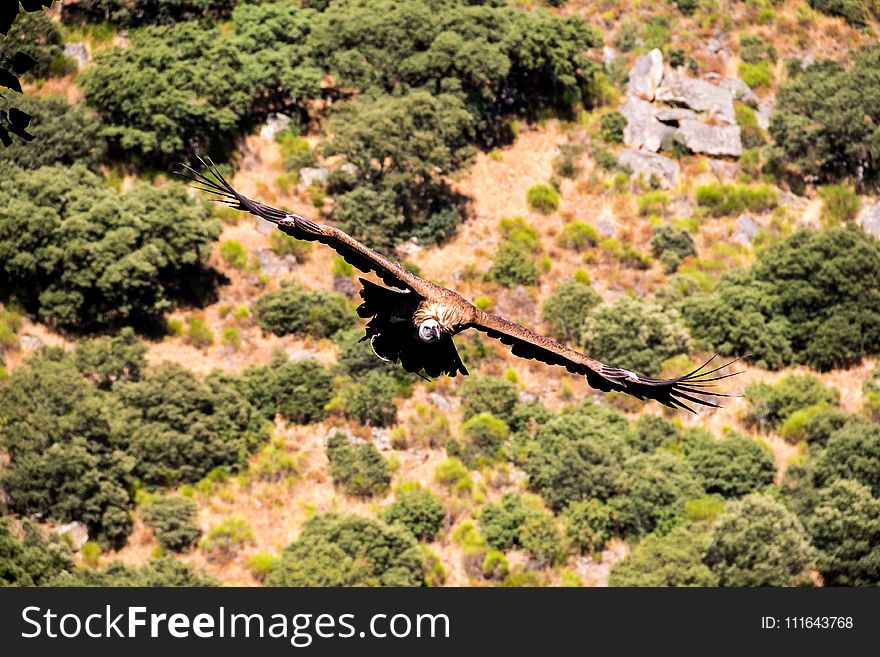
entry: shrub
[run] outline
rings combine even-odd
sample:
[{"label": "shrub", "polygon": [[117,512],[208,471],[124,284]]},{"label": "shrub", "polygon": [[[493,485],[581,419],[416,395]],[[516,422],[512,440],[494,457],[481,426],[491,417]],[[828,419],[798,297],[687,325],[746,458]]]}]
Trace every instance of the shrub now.
[{"label": "shrub", "polygon": [[456,458],[450,458],[437,465],[435,469],[434,476],[435,481],[455,492],[464,493],[468,493],[472,490],[473,484],[468,470],[460,460]]},{"label": "shrub", "polygon": [[609,143],[618,144],[623,142],[623,133],[627,123],[626,118],[618,112],[612,111],[601,116],[600,123],[600,135],[603,140]]},{"label": "shrub", "polygon": [[318,161],[307,140],[295,134],[288,128],[277,133],[275,138],[278,145],[286,169],[298,172],[302,168],[312,166]]},{"label": "shrub", "polygon": [[869,487],[850,480],[842,479],[819,491],[816,507],[804,522],[817,552],[817,564],[826,586],[876,586],[880,579],[880,501],[873,496]]},{"label": "shrub", "polygon": [[201,535],[201,531],[195,522],[197,510],[197,504],[192,500],[185,497],[170,496],[158,498],[143,508],[145,524],[153,530],[159,543],[166,549],[176,552],[185,552],[196,542]]},{"label": "shrub", "polygon": [[302,333],[317,338],[329,337],[338,331],[352,326],[355,320],[354,312],[345,297],[339,294],[320,291],[311,292],[294,283],[285,283],[278,291],[265,294],[258,299],[253,307],[257,322],[263,330],[279,335]]},{"label": "shrub", "polygon": [[732,504],[714,525],[710,541],[703,561],[717,575],[720,586],[789,586],[804,580],[813,562],[813,552],[807,535],[797,517],[779,503],[764,495],[752,494]]},{"label": "shrub", "polygon": [[705,539],[704,535],[684,527],[676,527],[664,536],[650,535],[637,544],[628,558],[615,564],[611,570],[609,582],[610,586],[632,587],[663,586],[718,586],[719,577],[701,562]]},{"label": "shrub", "polygon": [[15,294],[27,311],[37,313],[43,321],[69,328],[89,328],[119,325],[154,325],[173,301],[186,295],[191,289],[186,281],[205,278],[201,269],[210,254],[211,244],[219,233],[219,222],[209,219],[208,208],[190,198],[180,185],[138,185],[120,194],[104,184],[103,179],[80,165],[71,167],[51,166],[28,171],[6,165],[0,187],[0,252],[26,254],[31,257],[1,258],[0,271],[7,291]]},{"label": "shrub", "polygon": [[502,446],[509,436],[509,428],[505,422],[495,417],[490,413],[484,412],[473,416],[461,425],[460,430],[466,441],[464,448],[467,457],[483,457],[491,459],[497,457]]},{"label": "shrub", "polygon": [[228,18],[235,4],[234,0],[166,0],[161,3],[144,2],[143,0],[80,0],[76,3],[62,8],[62,16],[65,20],[110,21],[114,24],[131,27],[153,24],[165,24],[201,18]]},{"label": "shrub", "polygon": [[424,541],[432,541],[440,530],[445,520],[444,508],[438,499],[429,491],[423,488],[417,483],[409,483],[403,485],[396,490],[394,503],[386,509],[382,516],[383,520],[390,524],[398,523],[405,527],[418,539]]},{"label": "shrub", "polygon": [[245,268],[248,262],[248,256],[247,252],[241,243],[236,240],[226,240],[220,244],[220,251],[223,258],[227,265],[240,270]]},{"label": "shrub", "polygon": [[502,218],[499,224],[502,235],[508,243],[528,252],[540,252],[541,248],[540,234],[534,227],[529,224],[521,217]]},{"label": "shrub", "polygon": [[115,336],[79,341],[74,351],[74,357],[77,368],[81,374],[89,379],[102,389],[110,389],[114,384],[140,380],[147,364],[145,357],[147,348],[131,328],[124,328]]},{"label": "shrub", "polygon": [[213,331],[203,318],[192,316],[187,319],[187,327],[185,331],[186,338],[186,342],[198,348],[206,348],[212,345],[216,339]]},{"label": "shrub", "polygon": [[550,214],[558,210],[560,201],[558,192],[550,186],[546,184],[536,184],[527,190],[527,202],[530,209],[543,214]]},{"label": "shrub", "polygon": [[227,517],[209,530],[208,535],[201,541],[201,549],[212,558],[225,561],[231,559],[242,547],[254,543],[254,536],[250,523],[242,517]]},{"label": "shrub", "polygon": [[333,396],[331,373],[320,363],[314,360],[290,361],[283,352],[276,352],[267,366],[249,366],[237,381],[237,386],[242,393],[265,419],[273,421],[277,413],[290,422],[305,424],[319,421],[326,416],[326,406]]},{"label": "shrub", "polygon": [[753,63],[742,61],[739,65],[738,69],[740,77],[745,84],[752,89],[765,88],[771,88],[773,84],[773,73],[769,64],[764,61]]},{"label": "shrub", "polygon": [[330,473],[335,484],[341,488],[347,495],[366,497],[386,492],[389,488],[391,475],[387,462],[375,446],[371,442],[353,444],[346,435],[338,432],[328,438],[326,451],[330,464]]},{"label": "shrub", "polygon": [[748,35],[740,37],[740,54],[742,61],[753,64],[763,61],[775,62],[777,57],[775,47],[759,36],[753,35]]},{"label": "shrub", "polygon": [[876,5],[866,3],[866,0],[808,0],[810,7],[816,10],[829,15],[842,17],[850,24],[856,26],[862,26],[866,24],[872,13],[872,9],[876,12]]},{"label": "shrub", "polygon": [[223,328],[222,335],[222,343],[235,351],[239,350],[241,346],[241,332],[239,328],[234,326],[228,326]]},{"label": "shrub", "polygon": [[541,564],[547,566],[557,565],[564,558],[564,552],[562,544],[562,537],[553,516],[541,513],[529,518],[521,528],[519,540],[523,548],[530,556]]},{"label": "shrub", "polygon": [[397,409],[393,399],[397,389],[397,383],[388,373],[381,371],[371,371],[362,377],[360,381],[343,389],[340,394],[341,407],[345,415],[367,425],[386,426],[393,424],[396,420]]},{"label": "shrub", "polygon": [[705,207],[714,216],[721,216],[738,213],[747,210],[754,212],[764,212],[776,206],[778,199],[778,194],[773,188],[766,185],[749,186],[718,183],[711,183],[697,186],[695,196],[698,206]]},{"label": "shrub", "polygon": [[275,256],[282,257],[293,255],[298,263],[306,260],[311,252],[312,244],[307,241],[297,239],[284,233],[279,230],[274,230],[270,236],[270,247]]},{"label": "shrub", "polygon": [[565,178],[573,178],[577,177],[581,170],[578,163],[584,151],[584,147],[581,143],[570,142],[559,147],[559,156],[554,159],[553,163],[554,173],[559,176]]},{"label": "shrub", "polygon": [[582,333],[583,346],[591,356],[604,362],[652,376],[658,375],[665,360],[681,353],[687,353],[690,347],[690,339],[686,328],[681,324],[678,313],[673,310],[665,310],[651,301],[638,301],[625,296],[613,303],[597,306],[587,316]]},{"label": "shrub", "polygon": [[561,515],[566,528],[566,538],[570,547],[578,552],[587,554],[601,551],[610,535],[611,523],[611,511],[607,505],[594,499],[568,503],[563,509]]},{"label": "shrub", "polygon": [[751,405],[751,416],[754,422],[761,426],[775,428],[779,426],[794,412],[821,403],[836,405],[839,399],[839,393],[836,389],[825,386],[818,377],[811,375],[802,375],[792,374],[780,378],[775,385],[760,383],[751,384],[745,389],[745,394]]},{"label": "shrub", "polygon": [[583,284],[574,280],[559,283],[547,297],[542,306],[541,315],[550,336],[558,340],[569,343],[574,343],[580,340],[583,326],[589,311],[601,302],[601,297],[587,284]]},{"label": "shrub", "polygon": [[579,221],[573,221],[564,226],[559,236],[558,245],[569,248],[580,252],[597,245],[599,241],[599,235],[597,230],[589,224]]},{"label": "shrub", "polygon": [[776,472],[775,460],[770,450],[757,441],[746,438],[737,434],[730,434],[725,439],[702,441],[688,454],[688,460],[701,480],[707,493],[716,493],[726,497],[740,497],[772,483]]},{"label": "shrub", "polygon": [[44,586],[60,574],[71,571],[75,568],[70,548],[60,537],[54,534],[44,536],[42,528],[36,523],[28,519],[22,521],[22,538],[20,539],[13,530],[12,520],[8,517],[0,517],[0,585],[21,587]]},{"label": "shrub", "polygon": [[480,413],[488,413],[502,421],[509,422],[518,400],[516,385],[502,378],[487,376],[474,376],[466,379],[462,385],[460,391],[462,414],[465,421]]},{"label": "shrub", "polygon": [[534,285],[538,283],[539,273],[534,261],[523,248],[508,241],[501,243],[496,253],[493,264],[488,273],[489,280],[493,280],[506,287],[511,288],[521,285]]},{"label": "shrub", "polygon": [[665,214],[668,205],[670,201],[668,194],[660,191],[647,192],[638,199],[639,215],[646,216],[654,214]]},{"label": "shrub", "polygon": [[521,532],[528,521],[542,515],[540,510],[527,506],[520,495],[508,493],[504,495],[498,504],[492,503],[485,504],[479,513],[480,531],[490,546],[500,550],[505,551],[521,545]]},{"label": "shrub", "polygon": [[831,227],[854,220],[859,210],[861,203],[859,197],[848,187],[841,185],[825,185],[818,188],[822,203],[821,220],[824,226]]},{"label": "shrub", "polygon": [[275,561],[275,557],[270,553],[263,551],[252,555],[247,562],[247,567],[252,576],[262,583],[271,571]]},{"label": "shrub", "polygon": [[61,573],[50,581],[49,585],[57,587],[196,587],[219,586],[220,582],[202,571],[169,555],[152,559],[138,569],[131,568],[118,561],[110,563],[105,569],[100,571],[82,568]]},{"label": "shrub", "polygon": [[830,436],[825,450],[819,455],[814,468],[814,481],[817,487],[826,487],[840,479],[849,479],[870,487],[875,497],[880,497],[880,425],[861,422],[849,422]]},{"label": "shrub", "polygon": [[267,586],[419,586],[423,584],[423,556],[415,539],[409,531],[399,526],[390,526],[379,521],[354,515],[331,512],[317,515],[307,521],[300,536],[283,550],[264,580]]},{"label": "shrub", "polygon": [[834,407],[827,402],[821,402],[816,404],[794,411],[784,420],[779,428],[779,432],[781,436],[791,443],[796,443],[806,439],[808,427],[813,423],[815,418],[833,410]]},{"label": "shrub", "polygon": [[653,231],[651,242],[651,251],[654,257],[660,259],[664,264],[668,272],[674,272],[682,260],[689,256],[696,256],[697,252],[693,240],[687,231],[676,229],[670,226],[661,226]]},{"label": "shrub", "polygon": [[679,432],[671,422],[659,416],[649,415],[640,415],[637,420],[635,426],[637,441],[635,445],[638,450],[644,452],[652,452],[662,446],[668,446],[677,442],[679,437]]},{"label": "shrub", "polygon": [[53,62],[63,56],[63,37],[56,24],[48,13],[44,11],[21,12],[5,35],[0,35],[0,62],[10,60],[18,51],[34,60],[34,66],[25,74],[30,79],[47,77],[50,73]]}]

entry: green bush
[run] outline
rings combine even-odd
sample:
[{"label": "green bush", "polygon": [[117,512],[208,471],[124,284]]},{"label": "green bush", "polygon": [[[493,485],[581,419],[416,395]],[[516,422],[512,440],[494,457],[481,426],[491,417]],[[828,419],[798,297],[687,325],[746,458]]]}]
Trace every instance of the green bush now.
[{"label": "green bush", "polygon": [[650,535],[637,544],[628,558],[618,562],[612,567],[609,580],[611,586],[629,587],[684,586],[717,586],[719,582],[718,576],[702,563],[703,545],[706,541],[705,535],[685,527],[676,527],[664,536]]},{"label": "green bush", "polygon": [[557,525],[556,521],[552,515],[541,513],[526,520],[520,531],[519,541],[525,551],[540,564],[546,566],[556,565],[564,558],[565,554],[562,543],[562,537]]},{"label": "green bush", "polygon": [[483,457],[491,459],[497,457],[502,446],[509,436],[509,427],[504,421],[494,417],[491,413],[483,412],[471,417],[461,425],[460,430],[465,439],[464,451],[470,457]]},{"label": "green bush", "polygon": [[465,421],[480,413],[488,413],[497,418],[509,423],[518,400],[516,385],[505,379],[491,376],[474,376],[466,379],[462,385],[460,391],[462,414]]},{"label": "green bush", "polygon": [[658,191],[650,191],[639,197],[638,202],[639,214],[642,216],[648,216],[654,214],[665,214],[668,205],[670,201],[669,195],[664,192]]},{"label": "green bush", "polygon": [[499,503],[488,503],[483,506],[479,514],[480,531],[490,546],[503,551],[522,546],[521,533],[526,524],[532,519],[542,515],[540,510],[527,506],[520,495],[509,493],[504,495]]},{"label": "green bush", "polygon": [[270,247],[274,254],[280,257],[284,257],[288,255],[292,255],[296,258],[297,262],[302,262],[306,260],[311,252],[312,244],[307,241],[294,238],[278,230],[274,230],[270,236]]},{"label": "green bush", "polygon": [[560,198],[558,192],[550,186],[546,184],[536,184],[528,189],[527,194],[527,202],[530,209],[545,214],[550,214],[559,209]]},{"label": "green bush", "polygon": [[79,341],[74,351],[74,357],[77,368],[82,375],[88,378],[101,389],[110,390],[114,384],[140,380],[147,366],[145,355],[148,349],[131,328],[124,328],[117,335]]},{"label": "green bush", "polygon": [[580,553],[588,554],[601,551],[610,535],[611,525],[611,511],[607,505],[595,499],[572,502],[563,508],[561,514],[566,530],[566,538],[570,547]]},{"label": "green bush", "polygon": [[721,495],[725,497],[740,497],[773,483],[776,472],[775,460],[770,450],[757,441],[746,438],[737,434],[730,434],[722,440],[714,440],[702,441],[688,454],[687,459],[700,479],[707,493]]},{"label": "green bush", "polygon": [[835,389],[824,385],[819,378],[812,375],[801,375],[793,374],[782,377],[773,385],[758,383],[749,385],[744,392],[751,405],[751,418],[758,426],[775,428],[780,426],[793,412],[822,403],[836,405],[839,400],[839,392]]},{"label": "green bush", "polygon": [[134,324],[153,326],[174,301],[194,292],[189,280],[204,278],[202,270],[220,229],[219,222],[209,219],[209,209],[189,197],[182,186],[175,184],[158,187],[140,184],[120,194],[105,185],[102,178],[78,164],[73,167],[52,166],[28,171],[6,165],[0,185],[0,252],[21,254],[0,259],[0,273],[6,290],[16,296],[27,311],[36,313],[46,322],[70,328]]},{"label": "green bush", "polygon": [[777,58],[776,50],[773,45],[764,40],[762,37],[754,35],[748,35],[740,37],[740,55],[743,62],[754,64],[764,61],[775,62]]},{"label": "green bush", "polygon": [[298,172],[301,168],[314,166],[318,161],[308,142],[305,138],[299,136],[289,129],[285,129],[277,133],[275,138],[279,148],[286,169]]},{"label": "green bush", "polygon": [[423,557],[416,540],[408,530],[398,526],[390,526],[376,520],[349,514],[331,513],[318,514],[307,521],[300,536],[283,550],[264,580],[267,586],[421,586],[423,582]]},{"label": "green bush", "polygon": [[525,251],[535,253],[540,252],[541,248],[541,241],[539,232],[521,217],[502,218],[499,224],[502,235],[507,243],[515,246]]},{"label": "green bush", "polygon": [[326,451],[330,464],[330,473],[333,480],[346,494],[359,497],[366,497],[383,493],[389,489],[391,475],[387,462],[372,442],[352,443],[345,434],[337,432],[328,438]]},{"label": "green bush", "polygon": [[840,16],[853,26],[864,26],[868,21],[872,15],[876,15],[877,8],[874,3],[870,3],[865,0],[808,0],[810,7],[823,13],[833,16]]},{"label": "green bush", "polygon": [[383,520],[389,524],[398,523],[405,527],[418,539],[424,541],[433,541],[445,521],[445,514],[443,506],[437,498],[428,490],[424,489],[417,483],[407,483],[396,489],[394,503],[386,509],[382,516]]},{"label": "green bush", "polygon": [[282,350],[275,353],[267,366],[249,366],[236,381],[236,386],[266,420],[274,420],[277,413],[290,422],[305,424],[321,421],[326,415],[326,406],[333,397],[332,382],[332,374],[320,362],[313,360],[291,361]]},{"label": "green bush", "polygon": [[554,173],[558,176],[565,178],[576,178],[582,169],[579,165],[579,161],[585,150],[582,144],[575,142],[570,142],[559,146],[559,155],[554,159],[553,164]]},{"label": "green bush", "polygon": [[165,24],[201,18],[228,18],[235,4],[235,0],[164,0],[160,4],[143,0],[79,0],[76,4],[66,5],[62,8],[62,17],[66,20],[100,21],[105,20],[117,25],[132,27],[153,24]]},{"label": "green bush", "polygon": [[75,567],[70,549],[60,537],[54,534],[44,535],[42,528],[35,522],[28,519],[22,521],[22,539],[17,536],[10,517],[0,517],[0,586],[28,587],[45,585],[62,573],[73,571]]},{"label": "green bush", "polygon": [[590,310],[601,302],[601,297],[588,285],[583,284],[575,280],[559,283],[547,297],[542,305],[541,316],[548,330],[548,334],[552,337],[563,342],[572,343],[579,342],[585,320]]},{"label": "green bush", "polygon": [[278,291],[265,294],[256,301],[253,307],[257,322],[263,330],[279,335],[295,334],[300,333],[317,338],[329,337],[338,331],[353,326],[355,319],[355,315],[347,299],[340,294],[321,291],[312,292],[294,283],[283,283]]},{"label": "green bush", "polygon": [[778,201],[778,194],[773,188],[767,185],[750,186],[719,183],[709,183],[697,186],[695,194],[695,198],[698,205],[705,208],[714,216],[721,216],[739,213],[744,211],[763,212],[775,207]]},{"label": "green bush", "polygon": [[773,84],[773,72],[768,62],[764,61],[753,63],[742,61],[738,67],[739,76],[746,85],[752,89],[767,88],[771,88]]},{"label": "green bush", "polygon": [[689,256],[696,256],[697,252],[693,240],[687,231],[676,229],[670,226],[663,226],[654,229],[651,241],[651,251],[653,256],[663,262],[667,272],[673,272],[677,270],[681,260]]},{"label": "green bush", "polygon": [[818,191],[822,201],[821,220],[824,226],[831,227],[853,221],[858,213],[861,202],[855,192],[848,187],[841,185],[826,185],[819,187]]},{"label": "green bush", "polygon": [[863,422],[849,422],[830,436],[825,449],[815,461],[813,480],[818,488],[829,486],[839,479],[849,479],[869,487],[875,497],[880,497],[880,425]]},{"label": "green bush", "polygon": [[582,333],[583,348],[593,357],[607,364],[628,369],[651,376],[659,375],[663,361],[681,353],[687,353],[690,348],[690,338],[687,330],[681,323],[678,313],[673,310],[666,310],[651,301],[634,299],[624,296],[613,303],[596,306],[587,316]]},{"label": "green bush", "polygon": [[381,371],[371,371],[365,375],[357,382],[343,389],[340,394],[341,407],[345,415],[363,424],[378,426],[387,426],[396,422],[397,408],[394,402],[394,397],[398,389],[397,381],[388,373]]},{"label": "green bush", "polygon": [[195,521],[198,507],[194,501],[185,497],[171,496],[157,498],[143,508],[144,523],[153,530],[160,545],[169,550],[176,552],[185,552],[200,538],[201,531]]},{"label": "green bush", "polygon": [[0,34],[0,61],[5,62],[11,59],[19,51],[32,59],[36,64],[25,74],[29,79],[44,78],[50,75],[53,62],[62,57],[64,40],[60,31],[48,12],[42,11],[21,12],[6,34]]},{"label": "green bush", "polygon": [[99,571],[88,568],[80,568],[73,571],[64,571],[49,582],[49,586],[62,587],[196,587],[219,586],[220,582],[202,571],[169,555],[164,557],[150,559],[146,564],[136,569],[117,561],[111,563],[104,569]]},{"label": "green bush", "polygon": [[678,442],[679,432],[671,422],[660,416],[643,414],[639,416],[635,424],[635,429],[637,440],[634,447],[643,452],[652,452],[662,446],[669,446]]},{"label": "green bush", "polygon": [[497,250],[493,264],[488,273],[489,278],[508,288],[512,288],[522,285],[537,285],[539,278],[539,273],[535,263],[526,250],[514,243],[503,241]]},{"label": "green bush", "polygon": [[559,245],[580,252],[597,245],[599,241],[599,235],[597,230],[588,223],[580,221],[573,221],[564,226],[559,236],[557,241]]},{"label": "green bush", "polygon": [[201,549],[212,558],[225,561],[231,559],[242,547],[254,543],[254,535],[250,523],[242,517],[235,516],[226,518],[210,529],[200,545]]},{"label": "green bush", "polygon": [[241,243],[236,240],[226,240],[220,244],[220,249],[221,255],[226,264],[233,268],[241,270],[247,266],[248,262],[248,256],[247,252]]},{"label": "green bush", "polygon": [[196,316],[192,316],[187,319],[187,326],[185,330],[186,342],[198,348],[206,348],[212,345],[216,339],[213,331],[204,319]]},{"label": "green bush", "polygon": [[813,562],[814,554],[805,531],[797,517],[776,501],[764,495],[754,494],[733,503],[714,525],[710,541],[703,561],[717,575],[720,586],[789,586],[807,580],[807,573]]},{"label": "green bush", "polygon": [[601,116],[600,123],[600,137],[605,141],[609,143],[618,144],[623,142],[623,133],[627,123],[626,118],[618,112],[612,111]]}]

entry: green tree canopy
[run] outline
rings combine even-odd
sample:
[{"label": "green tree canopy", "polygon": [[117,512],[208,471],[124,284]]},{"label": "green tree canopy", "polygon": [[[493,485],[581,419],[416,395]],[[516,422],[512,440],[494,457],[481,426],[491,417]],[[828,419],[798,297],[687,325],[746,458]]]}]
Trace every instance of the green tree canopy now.
[{"label": "green tree canopy", "polygon": [[732,432],[722,440],[715,439],[700,441],[688,454],[688,460],[701,480],[707,493],[716,493],[726,497],[740,497],[772,483],[776,472],[776,467],[772,452],[756,440],[752,440]]},{"label": "green tree canopy", "polygon": [[611,586],[633,587],[664,586],[718,586],[719,577],[701,562],[708,538],[705,533],[686,527],[677,527],[664,535],[650,534],[636,545],[628,558],[618,562],[612,567],[609,582]]}]

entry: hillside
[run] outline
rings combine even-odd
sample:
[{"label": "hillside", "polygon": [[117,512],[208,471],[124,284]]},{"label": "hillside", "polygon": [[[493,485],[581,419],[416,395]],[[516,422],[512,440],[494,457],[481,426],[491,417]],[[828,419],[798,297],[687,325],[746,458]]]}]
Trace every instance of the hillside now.
[{"label": "hillside", "polygon": [[[224,585],[385,584],[555,586],[877,584],[878,532],[854,548],[846,536],[880,519],[880,209],[875,122],[880,120],[880,87],[871,75],[878,16],[827,16],[821,2],[586,2],[436,3],[437,35],[414,37],[432,21],[421,3],[265,3],[205,2],[198,16],[169,2],[168,15],[150,16],[119,0],[102,15],[97,2],[70,0],[31,20],[46,36],[46,69],[26,78],[21,107],[33,114],[34,141],[0,151],[8,175],[0,183],[0,436],[0,542],[25,546],[31,520],[45,543],[60,531],[71,551],[55,571],[33,572],[29,583],[78,582],[103,576],[115,561],[137,570],[170,555]],[[561,369],[517,358],[483,335],[455,338],[471,376],[429,381],[375,361],[359,337],[357,273],[324,246],[288,241],[245,214],[222,208],[176,182],[172,164],[209,153],[240,192],[265,203],[340,226],[422,275],[500,314],[610,363],[656,376],[680,376],[720,352],[720,362],[747,355],[720,385],[722,407],[693,414],[598,391]],[[749,581],[736,565],[765,558],[770,565]],[[840,511],[840,527],[820,520]]]}]

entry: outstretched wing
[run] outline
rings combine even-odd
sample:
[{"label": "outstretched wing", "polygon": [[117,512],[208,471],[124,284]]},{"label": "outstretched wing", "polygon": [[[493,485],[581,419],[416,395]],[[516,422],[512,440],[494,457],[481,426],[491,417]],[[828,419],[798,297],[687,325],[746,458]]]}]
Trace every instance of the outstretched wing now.
[{"label": "outstretched wing", "polygon": [[645,376],[623,369],[606,365],[529,329],[498,316],[480,312],[469,326],[510,346],[513,354],[521,358],[534,359],[547,364],[565,367],[571,373],[585,376],[590,386],[604,392],[616,391],[626,393],[643,400],[652,399],[666,406],[695,412],[687,403],[716,408],[720,405],[705,397],[727,397],[731,395],[711,392],[711,387],[715,382],[739,373],[716,374],[722,369],[730,365],[738,359],[711,370],[705,369],[715,356],[699,368],[684,376],[670,379],[659,379]]},{"label": "outstretched wing", "polygon": [[369,248],[338,228],[315,222],[299,215],[285,212],[250,199],[236,191],[214,166],[199,158],[207,171],[200,172],[185,164],[180,175],[193,183],[193,187],[217,196],[216,200],[223,202],[234,208],[251,213],[277,225],[281,231],[298,239],[319,242],[332,248],[354,267],[365,273],[375,272],[382,281],[392,287],[410,290],[424,297],[436,292],[436,286],[406,270],[397,263]]}]

